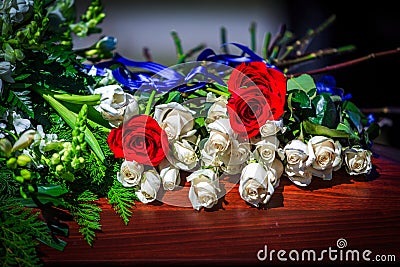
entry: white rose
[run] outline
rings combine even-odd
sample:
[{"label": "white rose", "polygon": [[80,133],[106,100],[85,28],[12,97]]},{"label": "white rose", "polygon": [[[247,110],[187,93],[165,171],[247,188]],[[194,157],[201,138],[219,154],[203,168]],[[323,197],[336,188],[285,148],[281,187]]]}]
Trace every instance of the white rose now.
[{"label": "white rose", "polygon": [[194,172],[187,177],[187,181],[191,182],[191,186],[189,190],[189,198],[191,202],[194,209],[199,210],[203,207],[208,208],[212,207],[218,203],[219,196],[218,195],[220,191],[219,186],[219,181],[215,172],[210,169],[201,169]]},{"label": "white rose", "polygon": [[256,160],[261,163],[266,167],[270,167],[275,158],[275,156],[279,146],[279,141],[275,135],[271,135],[262,139],[262,140],[255,144],[256,147],[253,153]]},{"label": "white rose", "polygon": [[306,164],[308,157],[308,147],[305,143],[300,140],[292,140],[283,148],[286,159],[285,173],[291,181],[295,184],[299,186],[307,186],[311,183],[312,175],[309,168]]},{"label": "white rose", "polygon": [[144,169],[143,165],[134,161],[127,161],[125,160],[121,165],[120,172],[117,173],[117,180],[125,187],[131,187],[139,185],[141,180]]},{"label": "white rose", "polygon": [[219,119],[208,125],[208,129],[210,130],[209,138],[204,145],[204,149],[207,154],[212,155],[218,153],[223,152],[227,150],[230,144],[231,140],[236,139],[236,135],[232,129],[230,123],[229,119]]},{"label": "white rose", "polygon": [[344,160],[346,171],[351,175],[369,174],[372,168],[372,164],[371,159],[372,152],[361,148],[357,148],[353,147],[354,148],[346,148],[343,153],[344,153]]},{"label": "white rose", "polygon": [[232,140],[231,143],[230,147],[221,156],[221,158],[225,165],[236,165],[244,163],[249,159],[250,153],[250,144],[246,143],[241,143],[240,144],[238,140]]},{"label": "white rose", "polygon": [[270,176],[274,176],[276,175],[269,170],[266,170],[261,164],[253,162],[245,166],[242,171],[240,179],[239,188],[239,192],[242,199],[251,204],[257,207],[261,204],[265,204],[269,201],[271,197],[274,192],[274,188],[270,180]]},{"label": "white rose", "polygon": [[220,158],[223,163],[222,169],[225,172],[232,175],[240,173],[243,166],[247,161],[249,159],[250,153],[250,144],[246,143],[241,143],[240,144],[238,140],[232,140],[230,146],[225,152],[220,155]]},{"label": "white rose", "polygon": [[211,123],[221,118],[226,118],[228,117],[227,112],[227,106],[228,100],[226,96],[221,96],[217,98],[216,99],[215,95],[210,92],[210,93],[207,94],[207,98],[206,101],[209,102],[214,102],[209,109],[207,115],[206,121],[207,123]]},{"label": "white rose", "polygon": [[112,127],[117,127],[123,122],[124,118],[125,112],[131,117],[139,113],[138,103],[131,94],[127,93],[118,85],[107,85],[94,90],[93,94],[100,94],[101,96],[99,105],[94,106],[95,109],[100,112],[103,118],[109,122]]},{"label": "white rose", "polygon": [[339,142],[327,137],[321,136],[313,136],[308,142],[308,148],[309,156],[307,160],[307,165],[311,167],[310,171],[316,176],[322,178],[329,181],[332,177],[332,172],[340,168],[342,163],[341,154],[341,146]]},{"label": "white rose", "polygon": [[198,158],[195,149],[193,148],[189,142],[184,139],[181,140],[183,141],[174,141],[172,145],[172,148],[168,157],[169,160],[173,165],[182,170],[190,170],[197,166]]},{"label": "white rose", "polygon": [[205,149],[202,149],[201,152],[201,160],[202,166],[213,167],[219,167],[224,164],[223,163],[220,158],[219,155],[216,154],[218,153],[208,154]]},{"label": "white rose", "polygon": [[140,185],[140,190],[137,191],[136,194],[139,200],[143,203],[149,203],[155,200],[156,198],[161,185],[161,178],[159,174],[155,171],[154,170],[150,170],[143,173],[142,178]]},{"label": "white rose", "polygon": [[272,175],[269,176],[269,179],[273,187],[276,188],[279,186],[280,180],[281,177],[284,171],[283,163],[279,160],[280,159],[275,158],[271,165],[269,169],[271,170]]},{"label": "white rose", "polygon": [[171,191],[175,189],[176,185],[180,183],[180,173],[179,169],[175,168],[175,167],[170,165],[168,161],[164,159],[159,165],[160,169],[160,176],[162,180],[163,188],[165,190]]},{"label": "white rose", "polygon": [[166,133],[169,141],[175,140],[193,135],[197,131],[193,129],[194,123],[194,116],[195,112],[190,110],[178,103],[174,102],[169,102],[171,103],[158,105],[155,108],[154,119],[158,122],[160,126]]},{"label": "white rose", "polygon": [[260,127],[260,131],[261,137],[265,137],[277,134],[279,131],[284,132],[286,128],[283,125],[283,120],[281,119],[279,120],[268,120],[264,125]]}]

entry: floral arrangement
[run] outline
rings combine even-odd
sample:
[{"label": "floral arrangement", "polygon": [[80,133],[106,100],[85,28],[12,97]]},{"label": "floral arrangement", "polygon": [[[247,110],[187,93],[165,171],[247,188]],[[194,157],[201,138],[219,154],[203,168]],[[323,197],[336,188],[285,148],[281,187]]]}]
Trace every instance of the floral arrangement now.
[{"label": "floral arrangement", "polygon": [[[92,1],[86,12],[77,18],[74,1],[0,0],[1,47],[0,52],[0,209],[0,258],[4,265],[41,265],[35,249],[39,241],[60,250],[67,244],[61,237],[69,235],[66,221],[75,220],[89,245],[93,243],[100,226],[100,208],[95,201],[105,197],[127,225],[135,201],[150,203],[156,201],[197,210],[212,209],[225,194],[236,185],[243,201],[254,207],[265,207],[283,178],[289,178],[296,186],[307,187],[315,179],[332,180],[339,169],[344,169],[350,175],[368,175],[372,168],[371,147],[380,130],[372,115],[363,114],[351,100],[351,95],[336,85],[334,77],[326,75],[318,79],[313,76],[344,65],[332,66],[303,73],[294,73],[295,66],[326,56],[353,51],[353,45],[307,52],[308,43],[334,21],[334,16],[300,39],[283,26],[276,35],[265,34],[263,56],[255,52],[255,25],[250,26],[251,46],[226,42],[225,28],[221,30],[221,54],[201,44],[185,53],[176,32],[171,33],[177,52],[177,65],[167,66],[152,61],[148,49],[144,52],[145,60],[136,62],[117,53],[117,39],[108,35],[86,49],[74,50],[72,36],[84,37],[102,32],[98,25],[106,17],[100,0]],[[398,53],[394,50],[373,54],[377,56]],[[230,52],[231,47],[241,51],[239,55]],[[359,63],[367,57],[346,64]]]}]

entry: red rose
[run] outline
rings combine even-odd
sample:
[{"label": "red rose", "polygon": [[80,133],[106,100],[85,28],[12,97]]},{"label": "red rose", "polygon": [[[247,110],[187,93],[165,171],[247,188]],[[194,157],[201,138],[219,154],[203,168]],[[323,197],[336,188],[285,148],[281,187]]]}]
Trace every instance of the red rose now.
[{"label": "red rose", "polygon": [[113,151],[115,158],[123,158],[124,156],[122,142],[122,126],[117,127],[119,128],[112,128],[107,138],[107,142],[110,149]]},{"label": "red rose", "polygon": [[269,108],[267,100],[263,94],[257,86],[253,85],[254,86],[249,87],[244,90],[240,90],[233,92],[228,102],[228,110],[230,121],[231,126],[233,130],[243,136],[246,135],[250,138],[256,136],[259,132],[260,127],[265,124],[266,120],[271,120],[273,117]]},{"label": "red rose", "polygon": [[[232,96],[228,104],[231,109],[230,115],[235,112],[232,116],[237,118],[231,119],[232,128],[238,131],[240,120],[248,132],[249,138],[257,135],[259,128],[268,120],[277,120],[283,115],[286,95],[286,78],[284,74],[278,70],[269,67],[263,62],[250,62],[248,63],[242,63],[234,69],[228,81],[228,89]],[[252,98],[251,94],[254,94],[254,100],[248,103],[247,111],[240,110],[244,104],[240,102],[251,100]],[[247,112],[252,111],[252,116]],[[251,88],[251,93],[247,92]],[[265,101],[261,99],[263,95]],[[267,105],[262,104],[266,101]],[[239,102],[238,98],[242,99]],[[253,104],[257,106],[252,107]],[[258,88],[258,91],[254,87]]]},{"label": "red rose", "polygon": [[122,141],[125,159],[129,161],[135,161],[142,164],[156,166],[164,159],[169,150],[168,138],[164,130],[159,125],[157,121],[151,117],[146,115],[135,115],[128,121],[123,123],[123,137]]}]

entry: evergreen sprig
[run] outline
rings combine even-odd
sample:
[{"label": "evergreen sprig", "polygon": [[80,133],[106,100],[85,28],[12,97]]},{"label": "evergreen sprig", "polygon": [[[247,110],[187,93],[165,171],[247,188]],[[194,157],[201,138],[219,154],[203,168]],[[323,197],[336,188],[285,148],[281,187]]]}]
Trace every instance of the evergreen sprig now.
[{"label": "evergreen sprig", "polygon": [[38,217],[39,213],[33,213],[31,209],[27,209],[21,206],[15,201],[0,201],[0,260],[3,266],[40,266],[42,263],[39,257],[36,249],[39,244],[38,239],[50,242],[49,229]]},{"label": "evergreen sprig", "polygon": [[108,201],[112,206],[117,214],[121,217],[126,225],[128,224],[130,219],[132,215],[132,209],[135,204],[135,201],[138,200],[134,191],[136,190],[123,187],[121,183],[116,180],[111,188],[108,193]]},{"label": "evergreen sprig", "polygon": [[88,190],[87,190],[82,193],[68,205],[72,215],[73,215],[74,219],[79,226],[79,231],[90,246],[92,246],[96,237],[96,233],[101,230],[100,218],[100,214],[102,210],[97,202],[98,198],[95,194]]}]

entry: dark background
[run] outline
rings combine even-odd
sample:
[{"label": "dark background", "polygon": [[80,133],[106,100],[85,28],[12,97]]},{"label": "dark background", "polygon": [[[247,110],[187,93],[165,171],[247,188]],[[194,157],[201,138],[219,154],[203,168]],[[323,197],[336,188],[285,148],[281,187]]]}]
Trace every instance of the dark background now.
[{"label": "dark background", "polygon": [[[350,53],[330,58],[325,63],[332,64],[342,62],[382,51],[395,49],[400,46],[400,16],[392,1],[377,1],[367,5],[366,2],[352,1],[287,1],[290,23],[295,32],[305,32],[308,26],[325,17],[336,14],[336,20],[320,37],[329,38],[332,47],[352,44],[356,46],[356,50]],[[353,95],[352,101],[367,112],[372,108],[377,109],[388,107],[393,111],[388,113],[374,112],[375,117],[382,122],[382,135],[375,141],[398,147],[400,146],[400,117],[399,110],[400,106],[398,94],[399,86],[397,79],[399,75],[399,66],[400,53],[393,55],[376,58],[351,66],[328,72],[336,78],[337,85]]]},{"label": "dark background", "polygon": [[[228,33],[228,41],[249,45],[248,27],[253,21],[257,23],[257,47],[260,52],[263,37],[266,31],[275,34],[281,23],[285,23],[288,29],[300,37],[306,33],[309,28],[315,28],[334,13],[337,20],[311,42],[309,51],[332,47],[356,45],[355,51],[337,56],[331,56],[303,66],[298,70],[308,70],[354,59],[370,54],[400,47],[400,17],[393,1],[382,0],[369,3],[362,1],[322,1],[310,0],[306,1],[280,0],[213,1],[209,0],[195,1],[172,0],[168,1],[155,0],[151,1],[103,0],[107,17],[100,26],[104,29],[102,34],[117,37],[118,41],[117,51],[123,55],[138,60],[143,60],[142,51],[144,46],[149,47],[155,61],[167,65],[172,65],[171,56],[175,57],[175,48],[170,35],[170,30],[177,30],[184,48],[188,49],[199,43],[206,43],[208,47],[218,50],[220,26],[226,26]],[[398,94],[399,86],[398,79],[400,52],[394,55],[371,59],[365,62],[325,73],[336,77],[337,85],[353,95],[352,101],[368,113],[372,107],[376,119],[382,124],[382,134],[375,142],[400,147],[400,120]],[[75,1],[81,11],[87,6],[88,0]],[[388,106],[392,112],[386,113],[378,111]],[[86,45],[77,39],[77,47]]]}]

